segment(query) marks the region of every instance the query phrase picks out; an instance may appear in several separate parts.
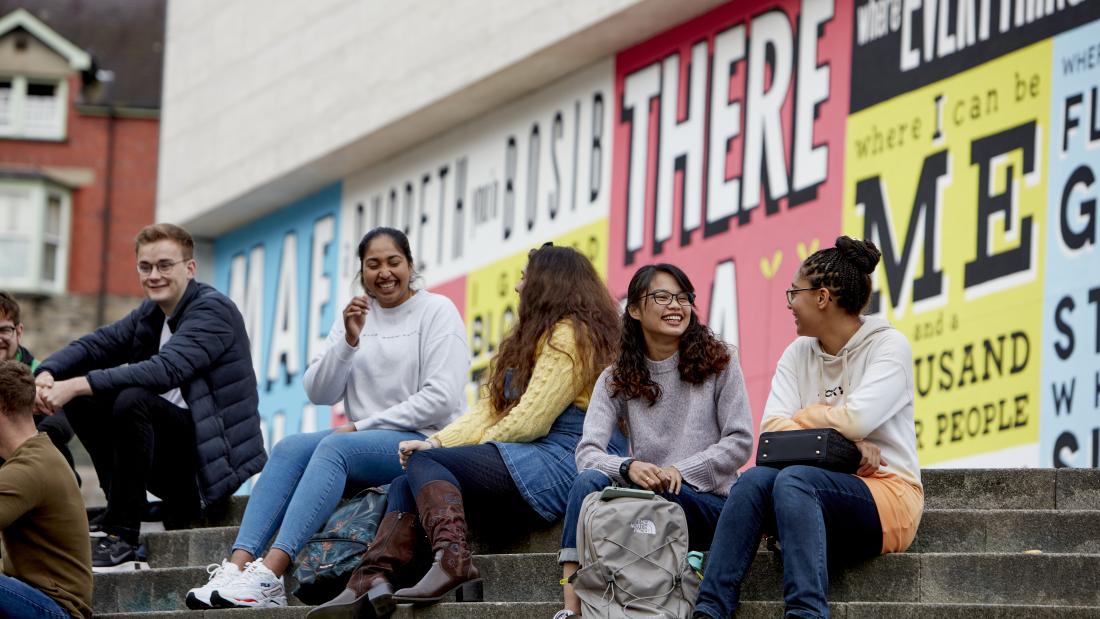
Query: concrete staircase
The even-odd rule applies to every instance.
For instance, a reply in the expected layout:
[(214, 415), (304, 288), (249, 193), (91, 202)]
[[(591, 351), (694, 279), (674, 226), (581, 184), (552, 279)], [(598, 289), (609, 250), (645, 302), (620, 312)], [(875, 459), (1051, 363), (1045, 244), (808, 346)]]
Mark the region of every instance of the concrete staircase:
[[(833, 616), (841, 619), (890, 618), (1100, 618), (1100, 470), (925, 470), (926, 510), (915, 542), (907, 553), (879, 557), (831, 577), (830, 596)], [(224, 557), (234, 538), (245, 500), (239, 499), (222, 526), (145, 535), (152, 570), (96, 575), (94, 606), (97, 616), (132, 619), (139, 617), (267, 617), (283, 619), (305, 617), (307, 606), (257, 610), (188, 611), (184, 604), (185, 591), (206, 581), (205, 566)], [(548, 619), (560, 608), (559, 569), (555, 560), (560, 530), (558, 526), (505, 542), (475, 541), (476, 561), (485, 579), (485, 603), (446, 603), (424, 608), (400, 607), (395, 618), (435, 619), (439, 618)], [(766, 552), (759, 553), (743, 590), (743, 603), (738, 618), (782, 617), (782, 569), (779, 560)]]

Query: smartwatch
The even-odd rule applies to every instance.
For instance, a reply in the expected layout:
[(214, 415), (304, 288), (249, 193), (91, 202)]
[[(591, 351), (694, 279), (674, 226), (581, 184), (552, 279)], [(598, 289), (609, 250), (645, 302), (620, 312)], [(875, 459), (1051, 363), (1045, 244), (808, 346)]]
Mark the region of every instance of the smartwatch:
[(619, 468), (619, 472), (620, 476), (626, 484), (633, 483), (629, 476), (629, 469), (631, 465), (635, 460), (634, 458), (625, 458), (621, 463)]

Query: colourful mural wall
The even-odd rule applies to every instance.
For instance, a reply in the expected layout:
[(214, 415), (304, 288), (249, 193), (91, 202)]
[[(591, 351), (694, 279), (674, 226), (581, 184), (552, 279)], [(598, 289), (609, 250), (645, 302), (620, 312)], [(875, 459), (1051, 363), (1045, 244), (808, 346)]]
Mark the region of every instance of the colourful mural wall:
[(913, 343), (920, 457), (924, 466), (1098, 466), (1100, 462), (1100, 256), (1096, 250), (1100, 155), (1100, 1), (872, 0), (852, 3), (824, 0), (733, 2), (671, 29), (284, 209), (216, 240), (215, 284), (230, 293), (244, 311), (254, 346), (268, 438), (326, 426), (334, 414), (306, 402), (300, 380), (308, 354), (352, 292), (356, 244), (364, 231), (379, 224), (409, 232), (424, 286), (452, 297), (466, 320), (473, 362), (469, 395), (515, 315), (515, 282), (528, 250), (548, 240), (575, 246), (591, 258), (619, 298), (636, 268), (659, 260), (681, 265), (696, 284), (698, 311), (718, 334), (739, 346), (754, 414), (759, 420), (776, 361), (795, 333), (783, 296), (802, 258), (843, 234), (871, 238), (884, 250), (870, 310), (891, 320)]
[(307, 400), (301, 381), (309, 360), (324, 339), (338, 314), (335, 301), (338, 284), (336, 232), (339, 228), (340, 186), (331, 186), (281, 210), (275, 214), (244, 226), (217, 240), (214, 253), (215, 269), (214, 285), (228, 294), (241, 310), (250, 340), (259, 389), (259, 404), (268, 448), (285, 435), (330, 427), (332, 423), (330, 407), (316, 407)]

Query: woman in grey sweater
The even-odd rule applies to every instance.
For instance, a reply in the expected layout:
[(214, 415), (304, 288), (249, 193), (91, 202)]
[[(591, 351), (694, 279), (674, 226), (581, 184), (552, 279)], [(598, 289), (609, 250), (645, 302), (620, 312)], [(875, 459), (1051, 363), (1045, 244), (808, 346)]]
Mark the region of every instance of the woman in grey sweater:
[[(675, 265), (659, 264), (642, 267), (635, 273), (628, 287), (628, 303), (622, 318), (621, 350), (617, 362), (599, 376), (584, 422), (583, 435), (575, 451), (579, 474), (570, 491), (559, 558), (566, 579), (578, 569), (577, 520), (585, 496), (615, 483), (651, 490), (682, 506), (688, 522), (691, 549), (707, 550), (726, 497), (751, 452), (753, 440), (751, 415), (742, 373), (733, 347), (718, 340), (694, 313), (694, 288), (686, 275)], [(632, 458), (610, 455), (606, 447), (619, 421), (628, 428)], [(580, 602), (569, 584), (564, 586), (565, 608), (554, 617), (560, 619), (579, 613)]]

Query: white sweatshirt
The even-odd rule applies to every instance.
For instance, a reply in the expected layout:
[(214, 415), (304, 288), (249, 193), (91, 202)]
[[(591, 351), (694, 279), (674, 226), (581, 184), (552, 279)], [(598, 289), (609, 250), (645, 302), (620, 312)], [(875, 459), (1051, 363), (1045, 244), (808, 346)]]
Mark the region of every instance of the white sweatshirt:
[(310, 362), (304, 377), (304, 386), (309, 399), (316, 404), (330, 405), (344, 399), (346, 412), (358, 430), (385, 429), (434, 433), (458, 416), (465, 407), (465, 386), (469, 376), (470, 358), (463, 322), (455, 306), (447, 297), (420, 290), (398, 307), (384, 308), (372, 301), (356, 348), (348, 345), (342, 317), (338, 317), (321, 349)]
[(788, 346), (778, 363), (761, 424), (762, 430), (767, 428), (770, 417), (793, 419), (809, 427), (833, 427), (852, 441), (865, 440), (879, 447), (887, 464), (881, 469), (914, 484), (920, 485), (920, 469), (917, 455), (914, 422), (914, 385), (911, 347), (906, 337), (881, 318), (865, 317), (861, 327), (834, 357), (823, 351), (816, 337), (799, 337)]

